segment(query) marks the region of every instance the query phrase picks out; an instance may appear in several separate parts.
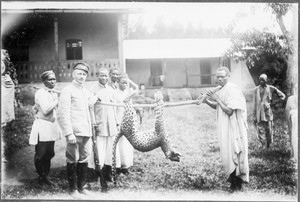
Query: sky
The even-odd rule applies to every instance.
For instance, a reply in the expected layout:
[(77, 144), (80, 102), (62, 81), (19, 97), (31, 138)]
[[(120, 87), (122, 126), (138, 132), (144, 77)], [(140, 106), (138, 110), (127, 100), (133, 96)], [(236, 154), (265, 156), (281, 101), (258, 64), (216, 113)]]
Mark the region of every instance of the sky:
[[(242, 32), (254, 28), (261, 30), (266, 27), (268, 27), (270, 31), (277, 33), (282, 33), (276, 21), (275, 16), (270, 12), (272, 11), (266, 9), (266, 4), (262, 3), (149, 3), (144, 5), (143, 6), (143, 14), (130, 15), (130, 25), (134, 24), (139, 18), (150, 33), (153, 31), (153, 25), (158, 16), (160, 16), (162, 21), (167, 25), (171, 25), (175, 21), (184, 25), (191, 24), (196, 27), (200, 24), (204, 27), (211, 28), (226, 27), (234, 21), (236, 24), (236, 32)], [(292, 16), (290, 11), (284, 18), (287, 28), (290, 29), (292, 21)], [(241, 16), (238, 19), (237, 16)]]
[[(270, 31), (280, 34), (281, 31), (275, 19), (275, 15), (272, 14), (270, 10), (266, 10), (266, 3), (186, 3), (180, 2), (182, 3), (141, 2), (85, 2), (70, 2), (58, 1), (54, 2), (48, 1), (44, 2), (38, 1), (1, 1), (1, 9), (18, 9), (22, 10), (31, 9), (103, 9), (134, 9), (141, 10), (142, 13), (130, 15), (129, 20), (129, 25), (134, 29), (136, 23), (139, 19), (150, 33), (153, 29), (153, 25), (158, 16), (160, 16), (162, 21), (167, 25), (171, 25), (175, 20), (185, 26), (189, 23), (198, 28), (199, 24), (203, 27), (211, 28), (226, 27), (234, 21), (236, 24), (236, 31), (241, 32), (255, 28), (261, 31), (264, 27), (268, 27)], [(290, 11), (284, 18), (287, 28), (289, 31), (293, 23), (297, 23), (299, 22), (292, 22), (292, 15)], [(5, 24), (17, 23), (17, 19), (11, 19), (16, 22), (2, 22), (2, 27), (3, 29)], [(241, 17), (236, 18), (237, 15)]]

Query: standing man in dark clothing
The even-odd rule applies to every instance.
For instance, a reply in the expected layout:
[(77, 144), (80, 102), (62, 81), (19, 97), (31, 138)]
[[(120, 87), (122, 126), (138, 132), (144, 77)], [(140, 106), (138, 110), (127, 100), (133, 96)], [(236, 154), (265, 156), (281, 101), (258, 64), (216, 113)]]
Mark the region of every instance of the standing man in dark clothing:
[(275, 87), (271, 85), (266, 85), (267, 79), (267, 75), (265, 74), (261, 74), (259, 78), (260, 85), (258, 86), (254, 89), (253, 100), (253, 110), (254, 124), (257, 125), (257, 130), (259, 139), (262, 145), (267, 144), (268, 149), (273, 141), (273, 113), (271, 107), (272, 96), (274, 92), (275, 93), (279, 96), (281, 100), (284, 100), (286, 96), (279, 90)]

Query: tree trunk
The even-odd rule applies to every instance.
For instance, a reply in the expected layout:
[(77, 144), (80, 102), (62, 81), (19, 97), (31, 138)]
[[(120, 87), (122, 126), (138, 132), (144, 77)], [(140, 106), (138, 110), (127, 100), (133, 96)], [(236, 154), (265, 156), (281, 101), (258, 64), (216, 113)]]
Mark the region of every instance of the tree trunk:
[(288, 58), (287, 65), (288, 63), (287, 76), (288, 96), (292, 95), (296, 93), (298, 88), (298, 66), (297, 68), (298, 60), (298, 8), (296, 4), (293, 4), (291, 9), (293, 16), (291, 27), (291, 31), (290, 33), (288, 32), (284, 23), (282, 15), (278, 14), (276, 17), (281, 30), (284, 35), (288, 40), (289, 43), (292, 47), (292, 53)]

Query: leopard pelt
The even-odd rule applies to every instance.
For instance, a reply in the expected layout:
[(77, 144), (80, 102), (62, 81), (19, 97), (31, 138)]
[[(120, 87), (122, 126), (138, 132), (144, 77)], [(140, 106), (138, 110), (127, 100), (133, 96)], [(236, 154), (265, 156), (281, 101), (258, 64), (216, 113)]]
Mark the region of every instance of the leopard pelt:
[(164, 122), (164, 118), (163, 114), (164, 112), (163, 97), (161, 92), (157, 92), (155, 95), (155, 100), (157, 105), (155, 108), (155, 125), (154, 130), (146, 131), (142, 132), (138, 131), (138, 126), (135, 114), (136, 113), (132, 105), (126, 104), (120, 128), (120, 133), (116, 137), (114, 141), (113, 148), (113, 154), (112, 158), (113, 166), (113, 177), (116, 184), (116, 147), (119, 140), (123, 134), (128, 140), (133, 147), (135, 149), (142, 152), (147, 152), (160, 147), (164, 153), (166, 157), (172, 161), (180, 162), (180, 154), (174, 151), (172, 147), (171, 143), (165, 129)]

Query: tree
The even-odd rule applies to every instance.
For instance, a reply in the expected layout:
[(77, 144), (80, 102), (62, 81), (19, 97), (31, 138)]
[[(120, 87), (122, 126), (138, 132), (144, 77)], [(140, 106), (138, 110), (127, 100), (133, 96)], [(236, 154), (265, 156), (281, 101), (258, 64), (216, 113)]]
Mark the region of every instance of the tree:
[[(254, 30), (243, 33), (235, 34), (232, 38), (233, 47), (225, 54), (225, 57), (232, 57), (236, 60), (240, 60), (245, 61), (256, 84), (258, 84), (257, 79), (260, 73), (266, 73), (270, 78), (272, 84), (276, 85), (289, 95), (293, 93), (294, 84), (297, 83), (297, 68), (295, 60), (298, 58), (293, 56), (296, 54), (295, 41), (298, 38), (287, 30), (282, 17), (292, 8), (292, 4), (269, 3), (267, 7), (273, 9), (273, 13), (276, 13), (276, 19), (282, 31), (282, 35), (276, 35), (273, 33), (267, 31), (267, 29), (260, 31)], [(255, 50), (248, 51), (246, 47), (254, 47)]]
[[(232, 38), (233, 47), (225, 53), (225, 58), (232, 58), (236, 61), (245, 61), (247, 66), (249, 69), (255, 83), (258, 84), (258, 78), (260, 74), (265, 73), (267, 74), (270, 80), (271, 84), (277, 86), (285, 92), (287, 91), (286, 80), (287, 63), (287, 59), (291, 51), (290, 47), (286, 39), (282, 36), (278, 36), (265, 30), (266, 31), (261, 32), (256, 30), (252, 30), (245, 33), (241, 33), (235, 34)], [(255, 47), (255, 50), (245, 50), (245, 47)]]
[[(273, 13), (276, 15), (276, 19), (284, 36), (287, 40), (288, 41), (288, 45), (291, 47), (291, 51), (288, 58), (287, 59), (288, 66), (287, 75), (288, 87), (292, 93), (290, 94), (294, 94), (294, 88), (296, 84), (297, 86), (298, 80), (298, 65), (297, 67), (298, 61), (298, 46), (297, 48), (298, 42), (298, 31), (297, 27), (298, 23), (297, 18), (298, 15), (297, 10), (297, 6), (295, 5), (290, 4), (286, 3), (270, 3), (266, 4), (271, 8)], [(290, 10), (291, 10), (293, 14), (293, 21), (296, 23), (293, 23), (292, 27), (291, 32), (287, 31), (285, 24), (283, 20), (283, 16)]]

